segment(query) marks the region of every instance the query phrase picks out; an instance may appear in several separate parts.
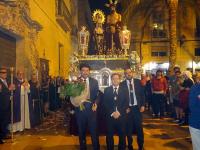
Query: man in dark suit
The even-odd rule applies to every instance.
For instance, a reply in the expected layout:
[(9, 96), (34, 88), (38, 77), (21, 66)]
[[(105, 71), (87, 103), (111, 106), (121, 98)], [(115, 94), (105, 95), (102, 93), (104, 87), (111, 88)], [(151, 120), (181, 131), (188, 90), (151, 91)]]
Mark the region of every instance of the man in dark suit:
[(142, 122), (142, 114), (140, 113), (144, 112), (144, 90), (141, 85), (141, 83), (139, 79), (134, 79), (134, 73), (131, 69), (131, 68), (128, 67), (124, 69), (124, 73), (126, 78), (121, 84), (122, 87), (126, 89), (126, 93), (128, 93), (129, 97), (128, 99), (129, 103), (129, 107), (126, 111), (127, 117), (126, 129), (128, 141), (128, 148), (129, 150), (133, 150), (132, 141), (133, 143), (132, 133), (133, 135), (133, 129), (137, 130), (136, 131), (138, 147), (139, 147), (139, 150), (143, 150), (144, 138)]
[(81, 150), (85, 150), (87, 149), (86, 144), (86, 137), (87, 125), (88, 127), (91, 135), (93, 148), (95, 150), (99, 150), (99, 140), (97, 130), (97, 112), (96, 114), (98, 103), (99, 103), (98, 98), (98, 94), (99, 88), (97, 80), (93, 79), (94, 78), (89, 77), (90, 73), (90, 66), (86, 64), (81, 64), (80, 67), (81, 77), (86, 83), (86, 88), (88, 88), (88, 90), (87, 101), (83, 102), (84, 109), (83, 110), (78, 107), (75, 108), (75, 113), (78, 126), (79, 135), (80, 149)]
[(8, 130), (8, 126), (10, 119), (10, 90), (12, 90), (14, 89), (14, 85), (10, 85), (9, 87), (6, 79), (7, 77), (7, 72), (6, 68), (0, 68), (0, 144), (1, 144), (5, 143), (1, 140), (5, 138), (6, 138), (9, 132)]
[(128, 96), (125, 91), (120, 85), (119, 87), (120, 81), (120, 74), (115, 73), (111, 75), (112, 85), (104, 90), (104, 98), (103, 100), (106, 111), (107, 132), (106, 139), (107, 146), (107, 150), (114, 150), (114, 141), (113, 137), (116, 129), (117, 132), (119, 137), (119, 139), (118, 150), (125, 150), (126, 146), (125, 137), (125, 124), (126, 110), (128, 107)]

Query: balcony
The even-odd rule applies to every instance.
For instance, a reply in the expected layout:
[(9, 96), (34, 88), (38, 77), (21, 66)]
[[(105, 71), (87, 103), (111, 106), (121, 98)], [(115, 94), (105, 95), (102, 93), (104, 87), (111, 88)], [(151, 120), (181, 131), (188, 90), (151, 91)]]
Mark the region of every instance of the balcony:
[(151, 54), (152, 57), (164, 57), (168, 56), (168, 52), (166, 51), (152, 51)]
[(72, 17), (64, 1), (65, 0), (56, 0), (56, 20), (61, 27), (65, 32), (71, 31), (72, 27)]
[(153, 31), (152, 29), (151, 36), (153, 38), (167, 38), (167, 31), (165, 30), (160, 30), (156, 29), (158, 30), (155, 29)]

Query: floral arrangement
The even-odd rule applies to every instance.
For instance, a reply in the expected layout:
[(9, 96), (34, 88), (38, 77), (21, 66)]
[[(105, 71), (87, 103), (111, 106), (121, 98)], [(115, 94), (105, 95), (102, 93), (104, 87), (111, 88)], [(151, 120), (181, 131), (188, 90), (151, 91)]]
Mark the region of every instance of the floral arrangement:
[(64, 87), (61, 92), (62, 94), (62, 95), (66, 96), (75, 97), (80, 96), (83, 91), (84, 91), (85, 87), (85, 82), (80, 78), (73, 77), (71, 82), (66, 83), (64, 86)]
[(87, 96), (88, 96), (88, 92), (87, 90), (85, 81), (81, 78), (74, 77), (71, 79), (73, 80), (68, 83), (66, 83), (62, 89), (60, 94), (63, 96), (61, 97), (70, 96), (70, 100), (73, 106), (74, 105), (76, 107), (80, 107), (81, 111), (82, 109), (83, 111), (84, 107), (82, 103), (85, 101), (88, 101)]

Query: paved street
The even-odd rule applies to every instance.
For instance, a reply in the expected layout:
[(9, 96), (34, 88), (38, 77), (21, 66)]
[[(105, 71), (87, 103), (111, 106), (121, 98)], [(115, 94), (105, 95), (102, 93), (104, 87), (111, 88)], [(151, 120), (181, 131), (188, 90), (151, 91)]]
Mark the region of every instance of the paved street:
[[(78, 150), (78, 137), (74, 136), (67, 135), (67, 130), (62, 126), (63, 118), (64, 118), (62, 113), (58, 111), (57, 116), (53, 114), (45, 120), (41, 126), (37, 128), (30, 131), (26, 131), (23, 133), (16, 133), (15, 138), (14, 144), (9, 141), (5, 144), (0, 146), (0, 150)], [(163, 120), (157, 119), (152, 119), (149, 114), (145, 112), (144, 117), (145, 146), (145, 150), (192, 150), (190, 139), (189, 132), (187, 127), (180, 127), (174, 123), (173, 124), (171, 118), (167, 118)], [(101, 135), (100, 139), (101, 149), (104, 150), (105, 148), (105, 137)], [(91, 146), (91, 142), (88, 136), (88, 142), (90, 148)], [(136, 141), (134, 141), (134, 149), (137, 149)], [(117, 139), (115, 136), (115, 143), (117, 143)]]

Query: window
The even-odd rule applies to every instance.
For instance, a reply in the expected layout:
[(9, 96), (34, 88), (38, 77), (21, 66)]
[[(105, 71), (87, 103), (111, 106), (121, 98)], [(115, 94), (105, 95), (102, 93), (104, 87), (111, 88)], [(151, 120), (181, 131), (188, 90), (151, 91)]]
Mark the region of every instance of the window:
[(161, 23), (161, 25), (164, 21), (164, 16), (162, 11), (157, 11), (153, 12), (152, 18), (154, 24), (155, 23)]
[(163, 11), (155, 11), (152, 16), (152, 31), (151, 36), (154, 38), (165, 38), (166, 36), (166, 30), (164, 28), (164, 15)]
[(167, 51), (152, 51), (151, 54), (152, 57), (163, 57), (167, 56)]
[(200, 19), (197, 15), (196, 18), (196, 30), (195, 35), (196, 37), (200, 37)]
[(151, 50), (151, 56), (154, 57), (164, 57), (168, 56), (168, 51), (169, 47), (167, 46), (160, 46), (152, 45)]
[(166, 36), (166, 30), (153, 29), (152, 32), (152, 37), (155, 38), (165, 38)]
[(195, 56), (200, 56), (200, 48), (195, 48)]

